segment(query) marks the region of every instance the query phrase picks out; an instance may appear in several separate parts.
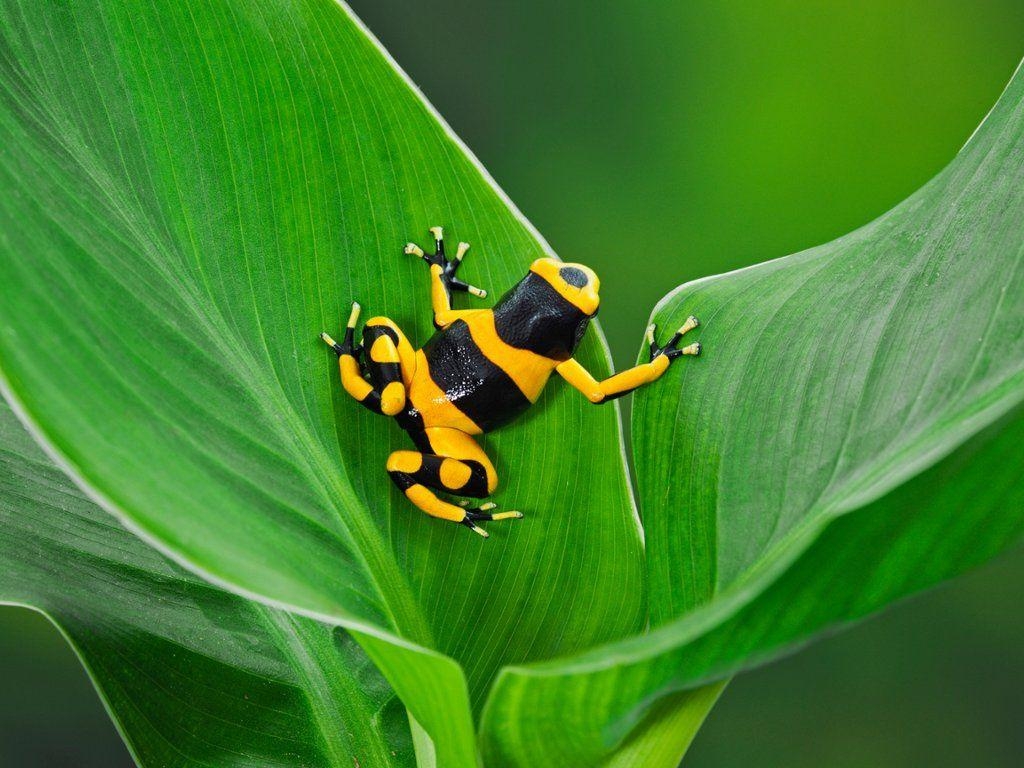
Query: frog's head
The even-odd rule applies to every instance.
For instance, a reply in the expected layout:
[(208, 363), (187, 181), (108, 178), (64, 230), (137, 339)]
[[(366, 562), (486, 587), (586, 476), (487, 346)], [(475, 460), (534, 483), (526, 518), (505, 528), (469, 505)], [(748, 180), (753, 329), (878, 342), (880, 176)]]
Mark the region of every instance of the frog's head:
[(599, 296), (600, 280), (590, 268), (578, 263), (565, 263), (552, 258), (540, 258), (533, 262), (529, 271), (542, 278), (563, 298), (587, 317), (592, 317), (597, 314), (600, 300)]
[(527, 349), (555, 360), (565, 360), (571, 357), (586, 331), (590, 321), (597, 313), (599, 305), (599, 280), (592, 270), (580, 264), (565, 263), (552, 258), (541, 258), (533, 262), (527, 275), (498, 301), (494, 309), (500, 336), (509, 344), (520, 349)]

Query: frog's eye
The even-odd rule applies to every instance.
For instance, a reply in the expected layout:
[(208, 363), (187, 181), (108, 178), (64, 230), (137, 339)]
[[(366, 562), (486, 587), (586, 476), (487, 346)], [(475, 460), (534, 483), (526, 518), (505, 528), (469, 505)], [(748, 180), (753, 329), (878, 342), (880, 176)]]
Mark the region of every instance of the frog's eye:
[(559, 275), (567, 284), (577, 288), (581, 288), (587, 285), (589, 281), (588, 276), (579, 268), (570, 266), (566, 266), (559, 269)]

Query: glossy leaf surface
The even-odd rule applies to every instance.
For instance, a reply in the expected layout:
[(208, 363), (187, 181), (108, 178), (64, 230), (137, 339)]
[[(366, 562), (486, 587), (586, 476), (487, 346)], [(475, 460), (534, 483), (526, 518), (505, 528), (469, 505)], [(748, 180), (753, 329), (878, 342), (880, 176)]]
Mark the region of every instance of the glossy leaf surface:
[(641, 504), (647, 536), (652, 621), (657, 627), (650, 635), (598, 649), (570, 661), (505, 671), (489, 700), (484, 725), (488, 756), (523, 764), (555, 755), (584, 764), (611, 747), (659, 696), (707, 682), (770, 659), (830, 626), (851, 622), (917, 590), (971, 568), (1020, 541), (1024, 525), (1024, 267), (1024, 77), (1018, 72), (993, 112), (951, 165), (918, 193), (875, 222), (833, 243), (767, 264), (683, 286), (664, 300), (653, 317), (664, 330), (676, 327), (691, 313), (701, 316), (704, 355), (692, 364), (675, 366), (664, 385), (637, 395), (633, 429)]
[[(392, 425), (357, 409), (340, 391), (332, 356), (315, 339), (320, 329), (336, 330), (352, 299), (399, 322), (418, 344), (430, 334), (425, 267), (400, 253), (402, 243), (444, 223), (451, 240), (473, 240), (465, 276), (499, 295), (545, 247), (342, 5), (326, 1), (72, 6), (11, 1), (0, 4), (0, 171), (6, 193), (0, 203), (0, 369), (3, 386), (74, 480), (146, 540), (220, 586), (350, 628), (433, 739), (439, 766), (473, 765), (476, 761), (470, 706), (479, 706), (496, 671), (507, 663), (484, 713), (486, 765), (593, 765), (637, 758), (668, 766), (684, 750), (716, 694), (718, 679), (981, 561), (1020, 538), (1022, 343), (1020, 82), (954, 164), (928, 187), (876, 223), (827, 246), (747, 271), (692, 284), (671, 295), (655, 315), (665, 333), (692, 311), (703, 318), (704, 358), (683, 363), (638, 399), (635, 428), (639, 489), (648, 528), (651, 633), (546, 665), (520, 666), (637, 633), (644, 624), (645, 596), (640, 537), (629, 499), (613, 408), (596, 409), (567, 387), (551, 388), (531, 418), (485, 442), (504, 480), (498, 502), (527, 512), (524, 522), (492, 526), (488, 543), (416, 513), (389, 485), (382, 468), (389, 449), (408, 446)], [(593, 338), (580, 357), (600, 376), (607, 358)]]
[(39, 449), (8, 408), (0, 400), (0, 563), (0, 602), (27, 604), (45, 613), (60, 628), (82, 660), (137, 762), (143, 766), (188, 765), (254, 765), (293, 768), (308, 766), (400, 768), (415, 765), (405, 709), (361, 649), (342, 630), (246, 600), (201, 581), (136, 538), (82, 494)]
[[(429, 647), (461, 661), (476, 702), (501, 664), (569, 653), (640, 629), (644, 614), (640, 535), (623, 467), (616, 413), (556, 386), (518, 429), (485, 441), (503, 477), (500, 504), (526, 512), (524, 522), (494, 525), (488, 542), (417, 513), (391, 486), (382, 466), (390, 449), (409, 445), (394, 425), (363, 411), (341, 392), (334, 356), (317, 340), (321, 329), (336, 331), (354, 298), (371, 314), (389, 314), (420, 344), (431, 333), (426, 267), (401, 253), (407, 239), (424, 240), (430, 224), (448, 225), (449, 238), (473, 241), (464, 276), (499, 297), (545, 247), (346, 9), (330, 0), (103, 4), (97, 7), (7, 0), (0, 15), (0, 173), (5, 193), (0, 204), (0, 364), (5, 389), (64, 467), (109, 510), (159, 548), (214, 582), (352, 628), (430, 734), (456, 742), (447, 764), (473, 762), (463, 671)], [(600, 342), (592, 337), (581, 357), (598, 375), (608, 368)]]

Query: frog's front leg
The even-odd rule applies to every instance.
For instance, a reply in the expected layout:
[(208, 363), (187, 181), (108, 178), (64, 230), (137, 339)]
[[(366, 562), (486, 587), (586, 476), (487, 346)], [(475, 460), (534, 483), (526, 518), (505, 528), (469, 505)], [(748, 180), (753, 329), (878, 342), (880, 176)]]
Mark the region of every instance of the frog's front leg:
[(453, 310), (452, 305), (452, 291), (468, 292), (480, 298), (485, 298), (488, 292), (457, 279), (456, 274), (470, 246), (464, 242), (459, 243), (455, 258), (450, 261), (445, 254), (442, 226), (435, 226), (430, 229), (435, 239), (435, 252), (427, 255), (420, 247), (413, 243), (407, 243), (404, 253), (422, 258), (430, 266), (431, 282), (431, 297), (435, 327), (442, 328), (470, 314), (476, 310)]
[(419, 447), (429, 448), (429, 452), (402, 450), (393, 452), (388, 458), (387, 469), (392, 480), (413, 504), (429, 515), (464, 525), (485, 538), (489, 535), (475, 522), (523, 518), (522, 513), (515, 511), (493, 513), (494, 503), (487, 503), (474, 508), (467, 508), (442, 500), (430, 489), (434, 489), (460, 496), (483, 498), (493, 493), (498, 481), (496, 470), (490, 460), (471, 436), (452, 428), (428, 428), (416, 436)]
[(593, 402), (600, 403), (615, 399), (631, 392), (643, 385), (657, 380), (668, 368), (672, 360), (683, 355), (699, 355), (701, 351), (700, 343), (696, 342), (680, 349), (678, 343), (684, 335), (700, 325), (696, 317), (690, 316), (663, 348), (657, 345), (654, 334), (656, 328), (654, 323), (647, 328), (646, 337), (649, 345), (650, 361), (614, 375), (602, 381), (596, 380), (579, 362), (572, 358), (558, 365), (555, 370)]

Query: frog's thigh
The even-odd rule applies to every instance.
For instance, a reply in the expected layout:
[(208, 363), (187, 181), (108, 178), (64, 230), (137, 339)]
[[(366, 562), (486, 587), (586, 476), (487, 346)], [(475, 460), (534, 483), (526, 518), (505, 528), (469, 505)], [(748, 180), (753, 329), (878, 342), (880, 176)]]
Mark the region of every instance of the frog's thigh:
[(385, 385), (391, 381), (400, 380), (406, 388), (410, 386), (415, 372), (416, 364), (415, 351), (408, 339), (395, 322), (385, 316), (377, 316), (367, 321), (363, 334), (363, 344), (366, 350), (371, 377), (376, 381), (382, 372), (378, 367), (385, 369), (389, 366), (397, 366), (398, 375), (391, 375), (378, 383)]
[[(429, 515), (461, 523), (465, 517), (465, 510), (437, 497), (431, 488), (457, 495), (479, 498), (486, 497), (496, 484), (496, 477), (493, 467), (469, 436), (447, 429), (434, 429), (434, 438), (444, 450), (458, 450), (462, 458), (410, 450), (395, 451), (389, 456), (386, 467), (390, 477), (397, 487), (418, 507)], [(444, 434), (437, 435), (438, 430), (443, 433), (452, 432), (465, 438), (471, 444), (471, 448), (457, 445), (458, 438)], [(474, 458), (465, 457), (471, 451)]]
[(486, 454), (472, 436), (453, 428), (431, 427), (424, 431), (434, 454), (458, 460), (465, 460), (458, 463), (471, 465), (475, 463), (482, 467), (486, 477), (486, 493), (481, 495), (488, 495), (494, 492), (498, 484), (498, 477), (495, 467)]

